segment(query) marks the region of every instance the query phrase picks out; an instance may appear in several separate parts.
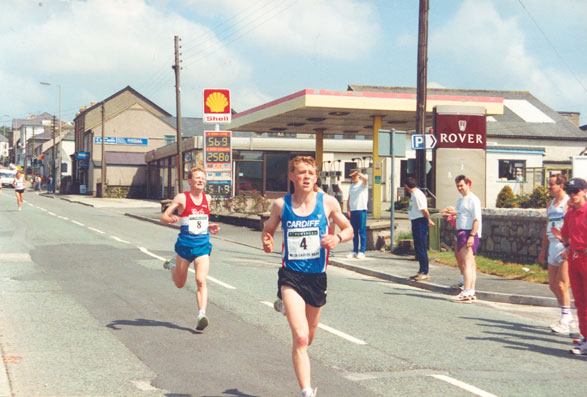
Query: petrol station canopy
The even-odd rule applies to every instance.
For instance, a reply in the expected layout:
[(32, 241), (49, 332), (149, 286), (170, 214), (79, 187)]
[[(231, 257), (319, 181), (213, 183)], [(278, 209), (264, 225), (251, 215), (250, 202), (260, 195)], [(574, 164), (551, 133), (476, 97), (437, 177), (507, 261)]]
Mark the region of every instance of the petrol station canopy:
[[(261, 133), (311, 134), (321, 130), (325, 134), (373, 135), (373, 119), (377, 116), (381, 117), (381, 128), (408, 131), (414, 130), (416, 123), (417, 95), (414, 88), (402, 87), (379, 87), (350, 85), (348, 91), (335, 91), (316, 89), (305, 89), (242, 112), (234, 114), (229, 129), (233, 131), (245, 131)], [(483, 95), (483, 91), (468, 92), (463, 90), (429, 89), (426, 104), (426, 126), (432, 126), (432, 112), (434, 107), (440, 105), (465, 105), (485, 107), (487, 115), (503, 114), (503, 98)]]

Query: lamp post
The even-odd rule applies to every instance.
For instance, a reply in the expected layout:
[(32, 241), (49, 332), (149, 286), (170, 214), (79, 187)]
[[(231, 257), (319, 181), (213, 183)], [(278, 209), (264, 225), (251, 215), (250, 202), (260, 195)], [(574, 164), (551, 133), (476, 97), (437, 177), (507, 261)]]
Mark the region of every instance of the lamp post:
[[(5, 114), (3, 115), (2, 116), (2, 120), (1, 127), (3, 131), (3, 135), (9, 140), (9, 147), (12, 143), (12, 134), (11, 132), (10, 139), (7, 135), (7, 127), (4, 126), (4, 122), (10, 120), (10, 115), (6, 114)], [(3, 158), (2, 159), (3, 162), (7, 159)], [(8, 157), (10, 158), (10, 153), (8, 153)], [(4, 157), (5, 156), (0, 156), (0, 157)]]
[[(58, 133), (61, 140), (61, 117), (62, 103), (61, 84), (59, 84), (48, 82), (40, 82), (41, 85), (45, 85), (50, 86), (50, 85), (57, 86), (59, 90), (59, 112), (58, 129)], [(55, 148), (55, 137), (53, 133), (52, 161), (52, 170), (53, 182), (52, 189), (55, 194), (55, 188), (57, 184), (56, 172), (55, 165), (56, 167)], [(60, 177), (59, 180), (60, 183)]]

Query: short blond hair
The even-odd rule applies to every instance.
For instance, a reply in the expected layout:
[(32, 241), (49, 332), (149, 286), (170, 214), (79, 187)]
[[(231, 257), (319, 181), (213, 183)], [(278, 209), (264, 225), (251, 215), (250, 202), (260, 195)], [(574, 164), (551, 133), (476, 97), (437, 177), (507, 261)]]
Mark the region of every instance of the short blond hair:
[(206, 173), (204, 169), (196, 166), (197, 167), (192, 167), (188, 172), (187, 177), (188, 179), (192, 178), (193, 174), (193, 173), (198, 172), (202, 172), (206, 177)]
[(303, 163), (313, 167), (316, 172), (316, 174), (318, 173), (318, 169), (314, 158), (310, 156), (296, 156), (296, 157), (289, 161), (289, 172), (294, 172), (295, 168), (299, 163)]

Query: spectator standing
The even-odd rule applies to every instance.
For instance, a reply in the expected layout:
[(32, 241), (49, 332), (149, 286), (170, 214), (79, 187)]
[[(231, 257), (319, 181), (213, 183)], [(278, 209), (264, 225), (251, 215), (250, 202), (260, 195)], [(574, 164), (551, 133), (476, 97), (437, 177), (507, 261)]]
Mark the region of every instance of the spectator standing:
[(471, 190), (472, 183), (465, 175), (460, 175), (455, 178), (456, 188), (462, 196), (457, 202), (456, 211), (456, 242), (455, 246), (459, 259), (459, 263), (462, 267), (462, 272), (464, 279), (464, 289), (458, 295), (453, 298), (453, 302), (472, 303), (476, 301), (475, 291), (476, 275), (476, 263), (475, 256), (481, 235), (482, 218), (481, 211), (481, 204), (479, 199)]
[(429, 227), (434, 226), (433, 222), (430, 218), (430, 214), (427, 207), (427, 197), (417, 186), (415, 178), (409, 176), (404, 187), (411, 195), (409, 205), (408, 216), (411, 222), (412, 235), (417, 259), (419, 263), (419, 269), (417, 274), (411, 277), (412, 280), (417, 281), (429, 280), (429, 261), (427, 251), (427, 236)]
[[(539, 256), (539, 262), (548, 265), (549, 281), (549, 285), (558, 302), (561, 309), (561, 316), (559, 321), (550, 325), (551, 330), (556, 333), (570, 333), (575, 326), (571, 312), (569, 289), (568, 262), (563, 256), (565, 249), (562, 242), (552, 232), (553, 228), (560, 230), (562, 228), (564, 217), (567, 211), (569, 197), (564, 190), (566, 179), (562, 174), (556, 174), (551, 176), (548, 180), (548, 189), (549, 193), (553, 199), (547, 209), (547, 219)], [(546, 255), (547, 251), (548, 246), (548, 255)]]
[(346, 256), (349, 258), (361, 259), (365, 258), (366, 244), (366, 226), (368, 203), (368, 175), (360, 173), (357, 169), (350, 172), (351, 182), (347, 207), (347, 214), (354, 232), (353, 243), (353, 252)]
[(565, 184), (565, 189), (569, 197), (569, 209), (564, 218), (564, 222), (560, 232), (565, 251), (568, 261), (568, 269), (570, 282), (576, 307), (580, 333), (582, 334), (582, 338), (577, 345), (571, 349), (571, 353), (578, 355), (587, 355), (587, 204), (586, 197), (587, 183), (584, 179), (578, 178), (574, 178)]

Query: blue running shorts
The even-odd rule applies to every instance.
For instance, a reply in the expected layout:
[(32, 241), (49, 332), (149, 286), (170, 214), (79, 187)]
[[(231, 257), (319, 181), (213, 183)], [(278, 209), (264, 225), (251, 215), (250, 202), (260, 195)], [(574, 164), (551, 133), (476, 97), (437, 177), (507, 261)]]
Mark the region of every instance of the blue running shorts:
[(198, 257), (206, 255), (210, 255), (212, 249), (212, 245), (209, 240), (205, 240), (200, 244), (189, 246), (185, 246), (176, 241), (175, 247), (175, 251), (177, 255), (186, 260), (190, 262), (194, 261)]

